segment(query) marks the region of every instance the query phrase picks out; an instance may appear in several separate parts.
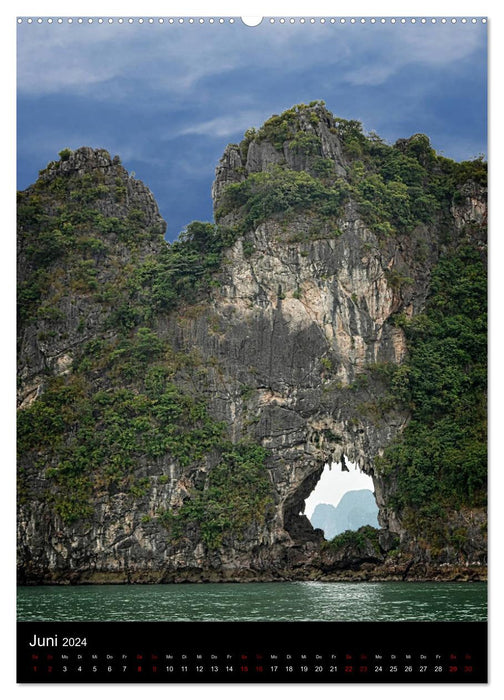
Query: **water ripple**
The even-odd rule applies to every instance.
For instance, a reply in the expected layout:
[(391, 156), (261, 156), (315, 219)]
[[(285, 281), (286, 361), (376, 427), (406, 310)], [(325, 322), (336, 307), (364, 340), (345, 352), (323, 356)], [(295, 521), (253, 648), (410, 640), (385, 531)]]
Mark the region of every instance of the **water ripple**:
[(410, 583), (406, 582), (352, 583), (293, 582), (288, 583), (236, 584), (174, 584), (110, 586), (39, 586), (18, 588), (18, 620), (71, 621), (315, 621), (479, 621), (487, 619), (487, 587), (485, 583)]

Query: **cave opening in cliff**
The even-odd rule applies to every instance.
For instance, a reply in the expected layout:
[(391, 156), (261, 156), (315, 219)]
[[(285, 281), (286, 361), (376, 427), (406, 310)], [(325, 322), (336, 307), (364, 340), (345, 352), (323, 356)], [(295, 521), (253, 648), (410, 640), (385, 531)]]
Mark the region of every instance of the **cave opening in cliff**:
[(376, 503), (372, 477), (364, 473), (344, 456), (339, 463), (326, 464), (314, 488), (304, 503), (304, 512), (313, 527), (320, 529), (324, 532), (324, 539), (329, 540), (346, 530), (357, 530), (364, 525), (379, 527), (377, 518), (378, 514), (378, 507)]

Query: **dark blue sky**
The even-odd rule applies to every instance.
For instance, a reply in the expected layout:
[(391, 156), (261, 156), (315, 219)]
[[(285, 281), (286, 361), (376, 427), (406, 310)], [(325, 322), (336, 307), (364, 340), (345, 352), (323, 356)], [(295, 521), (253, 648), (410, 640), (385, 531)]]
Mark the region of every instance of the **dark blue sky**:
[(239, 22), (210, 25), (207, 19), (204, 24), (91, 24), (18, 25), (18, 188), (23, 189), (35, 180), (38, 172), (65, 147), (76, 148), (83, 145), (106, 148), (151, 188), (168, 225), (168, 238), (174, 239), (190, 220), (212, 218), (210, 191), (216, 165), (227, 143), (239, 141), (246, 129), (299, 102), (323, 99), (336, 116), (362, 120), (365, 130), (373, 130), (391, 142), (418, 132), (429, 134), (434, 148), (459, 161), (486, 152), (486, 26), (482, 24), (395, 24), (270, 24), (264, 20), (260, 27), (250, 28)]

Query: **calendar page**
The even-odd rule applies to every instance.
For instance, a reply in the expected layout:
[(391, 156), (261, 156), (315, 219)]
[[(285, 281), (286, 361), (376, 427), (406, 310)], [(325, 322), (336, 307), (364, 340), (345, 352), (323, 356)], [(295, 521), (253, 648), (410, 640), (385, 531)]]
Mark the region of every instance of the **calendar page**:
[(17, 625), (18, 683), (485, 683), (487, 679), (487, 244), (487, 20), (477, 16), (263, 16), (112, 16), (22, 16), (17, 19), (18, 299)]

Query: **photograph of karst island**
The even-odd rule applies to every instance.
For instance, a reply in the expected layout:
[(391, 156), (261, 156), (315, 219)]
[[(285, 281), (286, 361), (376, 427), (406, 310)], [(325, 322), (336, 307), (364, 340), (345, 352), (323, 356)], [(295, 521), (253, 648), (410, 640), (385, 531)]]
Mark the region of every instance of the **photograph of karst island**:
[(487, 619), (487, 303), (486, 26), (481, 21), (394, 24), (263, 20), (256, 28), (228, 19), (70, 22), (18, 23), (18, 621), (45, 621), (482, 621)]

